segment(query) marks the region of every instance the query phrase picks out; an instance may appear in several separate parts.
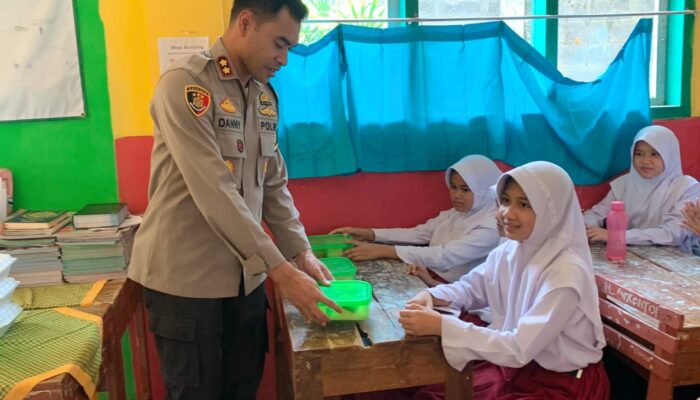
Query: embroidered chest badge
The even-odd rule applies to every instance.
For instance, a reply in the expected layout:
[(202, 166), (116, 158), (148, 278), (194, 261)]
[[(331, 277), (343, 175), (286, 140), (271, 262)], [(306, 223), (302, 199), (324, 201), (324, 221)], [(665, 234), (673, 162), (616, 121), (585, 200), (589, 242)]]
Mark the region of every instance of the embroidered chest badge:
[(232, 69), (227, 58), (223, 56), (221, 56), (217, 59), (217, 63), (219, 67), (219, 69), (222, 75), (226, 77), (232, 75)]
[(185, 87), (185, 91), (186, 101), (189, 108), (195, 116), (199, 117), (203, 115), (209, 108), (211, 100), (211, 96), (207, 90), (197, 85), (189, 85)]
[(258, 113), (262, 116), (273, 117), (277, 116), (277, 113), (273, 106), (269, 96), (265, 92), (260, 92), (258, 99)]
[(222, 110), (228, 113), (234, 113), (238, 110), (237, 109), (234, 103), (227, 97), (226, 97), (221, 101), (220, 106)]

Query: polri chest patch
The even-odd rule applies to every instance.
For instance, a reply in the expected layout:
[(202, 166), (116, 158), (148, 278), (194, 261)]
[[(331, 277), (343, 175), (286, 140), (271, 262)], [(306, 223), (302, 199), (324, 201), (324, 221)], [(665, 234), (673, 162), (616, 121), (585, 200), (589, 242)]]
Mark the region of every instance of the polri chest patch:
[(264, 92), (260, 92), (258, 99), (258, 115), (265, 117), (277, 117), (277, 112), (273, 106), (272, 102), (269, 96)]

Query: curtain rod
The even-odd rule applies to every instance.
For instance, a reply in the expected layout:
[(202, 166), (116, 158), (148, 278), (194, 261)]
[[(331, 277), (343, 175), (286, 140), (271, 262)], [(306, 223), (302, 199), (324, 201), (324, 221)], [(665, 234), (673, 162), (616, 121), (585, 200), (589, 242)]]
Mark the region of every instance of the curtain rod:
[(493, 16), (471, 17), (439, 18), (388, 18), (366, 19), (312, 19), (302, 21), (305, 23), (353, 23), (378, 22), (450, 22), (473, 21), (512, 20), (560, 19), (577, 18), (610, 18), (625, 17), (648, 16), (687, 15), (694, 15), (700, 13), (698, 10), (681, 10), (679, 11), (669, 11), (647, 12), (599, 14), (577, 14), (555, 15), (508, 16)]

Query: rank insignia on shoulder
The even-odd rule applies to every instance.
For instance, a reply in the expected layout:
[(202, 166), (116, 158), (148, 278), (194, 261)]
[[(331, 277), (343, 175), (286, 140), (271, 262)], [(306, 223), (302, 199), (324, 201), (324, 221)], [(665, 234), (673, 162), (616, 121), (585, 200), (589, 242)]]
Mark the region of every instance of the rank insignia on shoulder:
[(216, 60), (222, 75), (227, 77), (233, 74), (231, 67), (227, 58), (223, 56), (221, 56)]
[(209, 108), (211, 100), (210, 93), (205, 89), (197, 85), (187, 85), (185, 88), (186, 101), (189, 108), (195, 116), (199, 117), (206, 113)]
[(224, 111), (228, 113), (234, 113), (238, 110), (237, 109), (234, 103), (227, 97), (225, 97), (220, 104), (221, 109)]

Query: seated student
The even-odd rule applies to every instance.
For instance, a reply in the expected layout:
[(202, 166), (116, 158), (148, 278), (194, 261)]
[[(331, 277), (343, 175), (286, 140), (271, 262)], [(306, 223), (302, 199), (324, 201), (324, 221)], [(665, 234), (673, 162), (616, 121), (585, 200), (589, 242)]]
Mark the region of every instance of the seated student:
[(683, 217), (683, 219), (681, 223), (684, 228), (688, 230), (690, 234), (687, 236), (686, 240), (681, 248), (685, 251), (700, 256), (700, 199), (696, 199), (695, 202), (691, 201), (687, 201), (681, 210)]
[[(519, 398), (596, 400), (609, 398), (609, 383), (601, 360), (605, 343), (591, 258), (582, 217), (572, 181), (562, 168), (547, 162), (531, 162), (504, 174), (498, 181), (499, 212), (508, 240), (491, 252), (485, 262), (454, 283), (441, 285), (423, 291), (410, 300), (399, 317), (407, 335), (440, 335), (444, 355), (452, 367), (461, 371), (469, 361), (484, 360), (473, 365), (474, 399), (514, 399)], [(452, 317), (444, 316), (433, 310), (433, 306), (448, 306), (468, 309), (491, 306), (493, 322), (487, 329)], [(358, 395), (361, 399), (441, 399), (444, 395), (444, 385), (432, 385), (418, 388)]]
[(628, 221), (628, 229), (626, 235), (627, 244), (640, 245), (667, 245), (682, 246), (687, 234), (680, 225), (681, 217), (680, 209), (686, 200), (694, 199), (700, 196), (700, 185), (697, 180), (682, 173), (680, 153), (678, 140), (672, 131), (665, 127), (653, 125), (639, 131), (632, 146), (632, 163), (629, 173), (611, 181), (611, 190), (602, 201), (583, 214), (587, 230), (587, 236), (591, 242), (607, 241), (607, 229), (601, 228), (611, 207), (611, 201), (624, 200)]
[[(425, 223), (412, 228), (374, 229), (347, 227), (335, 229), (331, 233), (342, 233), (351, 235), (355, 240), (355, 247), (346, 251), (345, 255), (354, 260), (366, 260), (382, 258), (390, 258), (399, 259), (412, 266), (412, 271), (429, 285), (433, 286), (438, 283), (455, 281), (472, 268), (480, 264), (491, 250), (498, 245), (499, 237), (495, 222), (496, 203), (493, 188), (501, 172), (492, 160), (480, 155), (471, 155), (465, 157), (447, 169), (445, 176), (453, 208), (442, 212)], [(370, 243), (366, 241), (372, 241), (407, 245), (393, 245)], [(435, 273), (430, 275), (425, 267)]]

